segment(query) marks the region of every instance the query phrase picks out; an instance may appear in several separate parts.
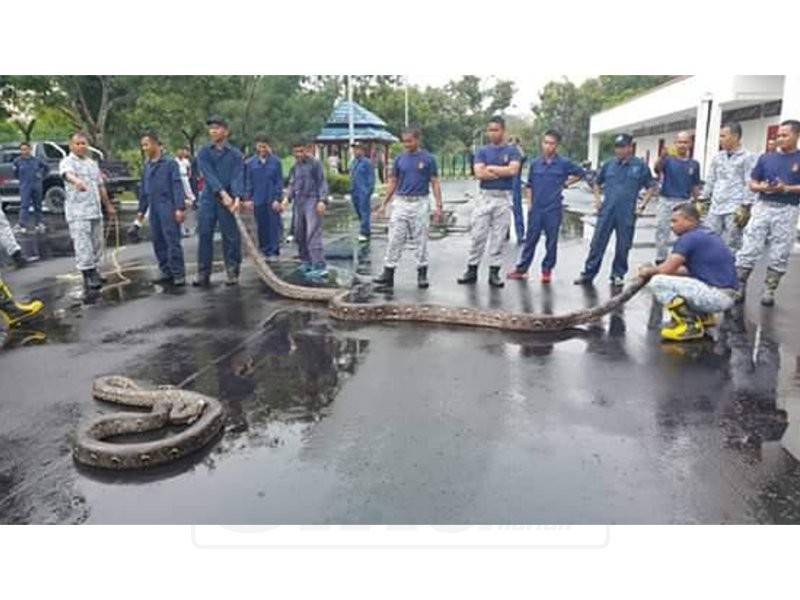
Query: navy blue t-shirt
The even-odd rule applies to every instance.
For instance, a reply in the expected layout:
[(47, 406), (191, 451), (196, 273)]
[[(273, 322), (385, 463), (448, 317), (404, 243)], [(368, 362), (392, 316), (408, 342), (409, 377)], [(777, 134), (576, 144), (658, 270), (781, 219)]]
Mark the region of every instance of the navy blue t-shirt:
[[(751, 174), (752, 179), (759, 182), (772, 182), (779, 180), (788, 185), (800, 185), (800, 150), (787, 154), (776, 152), (764, 154), (760, 156)], [(760, 193), (760, 199), (797, 206), (800, 202), (800, 194), (795, 193), (771, 194)]]
[[(504, 144), (498, 145), (490, 144), (479, 149), (475, 156), (475, 164), (481, 163), (488, 166), (491, 165), (504, 167), (508, 166), (511, 162), (517, 162), (522, 163), (522, 156), (517, 146)], [(504, 190), (508, 191), (513, 190), (514, 176), (509, 176), (491, 180), (480, 180), (480, 188), (488, 190)]]
[(698, 227), (680, 235), (673, 248), (673, 253), (679, 254), (685, 258), (685, 266), (691, 276), (711, 286), (723, 288), (738, 289), (738, 281), (736, 272), (734, 255), (728, 247), (716, 233), (704, 227)]
[(425, 196), (429, 194), (431, 178), (438, 177), (438, 169), (435, 157), (425, 150), (419, 150), (413, 153), (405, 152), (397, 157), (394, 162), (394, 176), (397, 181), (396, 194), (403, 196)]
[(531, 162), (526, 186), (532, 189), (533, 199), (532, 211), (539, 211), (560, 210), (562, 206), (564, 185), (569, 176), (578, 176), (583, 177), (585, 173), (584, 169), (567, 159), (557, 154), (548, 162), (544, 157), (539, 157)]
[(664, 180), (661, 189), (661, 194), (666, 197), (688, 199), (691, 197), (693, 188), (700, 184), (700, 167), (698, 161), (691, 159), (683, 159), (676, 157), (668, 156), (662, 164)]

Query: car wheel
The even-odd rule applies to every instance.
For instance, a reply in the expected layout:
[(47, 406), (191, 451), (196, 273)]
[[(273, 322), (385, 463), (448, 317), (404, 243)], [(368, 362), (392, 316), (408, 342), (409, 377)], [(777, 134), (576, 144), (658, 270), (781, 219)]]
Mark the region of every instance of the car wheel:
[(60, 214), (64, 212), (64, 206), (66, 199), (66, 193), (64, 189), (58, 186), (53, 186), (47, 190), (44, 196), (44, 207), (50, 212)]

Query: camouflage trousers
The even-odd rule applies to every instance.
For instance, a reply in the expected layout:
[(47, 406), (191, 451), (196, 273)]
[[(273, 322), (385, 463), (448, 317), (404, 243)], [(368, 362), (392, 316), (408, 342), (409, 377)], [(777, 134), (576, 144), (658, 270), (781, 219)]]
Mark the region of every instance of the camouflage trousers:
[(406, 245), (413, 249), (416, 257), (418, 267), (427, 266), (428, 262), (427, 247), (429, 223), (429, 197), (397, 196), (394, 201), (389, 224), (388, 242), (385, 258), (385, 266), (389, 268), (396, 268)]
[(718, 234), (730, 249), (736, 251), (741, 248), (742, 240), (742, 229), (735, 224), (735, 213), (728, 213), (726, 214), (708, 214), (704, 219), (705, 226)]
[(82, 219), (68, 222), (69, 231), (73, 244), (77, 268), (82, 271), (97, 268), (101, 263), (103, 252), (103, 219)]
[(736, 267), (753, 268), (769, 246), (767, 268), (782, 273), (786, 272), (790, 255), (797, 236), (797, 224), (800, 207), (765, 201), (758, 201), (753, 206), (750, 221), (744, 230), (742, 247), (736, 255)]
[(0, 208), (0, 246), (5, 250), (8, 255), (11, 255), (20, 250), (20, 247), (13, 233), (9, 222), (2, 208)]
[(655, 233), (656, 253), (656, 260), (660, 262), (666, 259), (671, 245), (673, 234), (671, 228), (671, 221), (672, 209), (679, 204), (688, 201), (686, 199), (661, 196), (658, 201), (656, 212), (656, 229)]
[(724, 289), (711, 286), (691, 276), (654, 275), (646, 286), (660, 304), (667, 304), (680, 295), (691, 309), (701, 313), (713, 313), (728, 310), (735, 304), (735, 291), (731, 289)]
[(506, 238), (510, 228), (512, 213), (512, 191), (494, 190), (481, 190), (472, 214), (471, 225), (471, 242), (467, 261), (467, 265), (478, 265), (483, 255), (488, 241), (488, 262), (490, 267), (497, 267), (503, 265), (503, 256), (506, 244)]

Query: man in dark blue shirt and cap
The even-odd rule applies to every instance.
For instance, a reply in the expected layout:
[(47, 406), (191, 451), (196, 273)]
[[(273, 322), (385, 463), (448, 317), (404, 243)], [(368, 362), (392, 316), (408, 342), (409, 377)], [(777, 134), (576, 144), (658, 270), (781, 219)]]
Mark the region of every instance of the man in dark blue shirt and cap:
[(193, 285), (200, 287), (209, 287), (213, 256), (213, 241), (214, 231), (218, 222), (221, 229), (224, 259), (226, 267), (226, 285), (234, 285), (238, 283), (241, 260), (241, 242), (239, 233), (233, 214), (239, 210), (241, 199), (244, 195), (244, 158), (241, 152), (228, 142), (229, 129), (227, 121), (221, 117), (215, 116), (207, 120), (208, 131), (211, 142), (200, 150), (197, 157), (197, 165), (205, 183), (199, 200), (198, 219), (199, 244), (198, 249), (198, 273)]
[(31, 210), (33, 209), (36, 231), (42, 233), (46, 231), (42, 216), (42, 204), (43, 180), (50, 170), (47, 164), (31, 154), (31, 144), (24, 142), (19, 145), (20, 155), (13, 161), (13, 174), (19, 180), (20, 200), (19, 224), (14, 229), (14, 233), (28, 233), (27, 225)]
[(149, 216), (152, 241), (161, 274), (155, 282), (162, 284), (171, 283), (177, 287), (185, 286), (185, 266), (181, 240), (181, 226), (185, 219), (185, 200), (179, 165), (173, 157), (163, 152), (156, 132), (148, 132), (141, 137), (141, 147), (146, 159), (140, 189), (138, 216), (140, 223), (149, 209)]
[(259, 247), (267, 259), (278, 257), (280, 252), (280, 239), (282, 234), (283, 190), (283, 184), (282, 165), (280, 159), (273, 154), (267, 136), (258, 136), (255, 141), (256, 153), (246, 163), (246, 187), (248, 200), (253, 203), (253, 209), (257, 227)]
[[(583, 271), (574, 283), (580, 285), (590, 285), (600, 269), (601, 262), (612, 233), (615, 233), (616, 245), (610, 280), (613, 286), (622, 286), (628, 267), (628, 254), (632, 245), (635, 229), (638, 196), (642, 188), (648, 189), (642, 203), (646, 204), (657, 189), (656, 183), (648, 166), (644, 161), (634, 156), (633, 139), (630, 134), (620, 134), (615, 137), (614, 144), (615, 157), (602, 165), (594, 187), (596, 202), (600, 205), (597, 220), (588, 255)], [(601, 190), (605, 198), (601, 201), (600, 196)]]
[(366, 148), (362, 142), (353, 142), (354, 160), (350, 168), (351, 180), (351, 195), (353, 204), (360, 223), (359, 242), (363, 243), (368, 242), (371, 234), (371, 200), (375, 186), (375, 170), (370, 160), (366, 155)]

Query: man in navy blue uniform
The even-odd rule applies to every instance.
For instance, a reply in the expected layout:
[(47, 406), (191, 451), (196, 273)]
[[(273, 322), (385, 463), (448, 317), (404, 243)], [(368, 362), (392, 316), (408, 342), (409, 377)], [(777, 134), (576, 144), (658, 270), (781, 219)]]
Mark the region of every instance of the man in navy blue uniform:
[(46, 230), (42, 217), (42, 204), (43, 180), (49, 171), (48, 165), (31, 154), (31, 147), (29, 143), (24, 142), (19, 145), (20, 155), (13, 162), (13, 174), (19, 180), (20, 200), (19, 224), (14, 228), (14, 233), (28, 233), (28, 221), (32, 207), (33, 210), (36, 231), (42, 233)]
[(181, 226), (185, 218), (185, 200), (179, 165), (173, 157), (163, 152), (157, 134), (149, 132), (142, 136), (140, 143), (146, 159), (140, 189), (138, 217), (141, 222), (149, 208), (149, 218), (153, 245), (161, 275), (155, 282), (162, 284), (170, 283), (179, 287), (185, 285), (185, 268), (183, 252), (181, 244)]
[(246, 162), (246, 179), (247, 197), (252, 204), (257, 227), (259, 247), (267, 259), (280, 256), (280, 239), (282, 234), (283, 190), (282, 162), (272, 153), (268, 138), (260, 136), (255, 139), (256, 154)]
[(351, 195), (353, 204), (360, 223), (359, 242), (364, 243), (369, 241), (371, 230), (371, 198), (374, 192), (375, 184), (375, 170), (370, 160), (366, 155), (366, 150), (362, 142), (354, 142), (353, 146), (355, 158), (350, 168), (351, 180)]
[(542, 155), (531, 162), (527, 182), (528, 194), (531, 203), (528, 220), (528, 227), (523, 248), (515, 269), (508, 274), (507, 278), (517, 280), (526, 279), (540, 237), (543, 231), (546, 237), (546, 253), (541, 265), (541, 283), (550, 283), (552, 271), (556, 263), (558, 238), (563, 212), (563, 189), (584, 177), (584, 169), (556, 152), (561, 138), (560, 134), (553, 130), (547, 130), (542, 141)]
[[(583, 271), (574, 283), (578, 285), (590, 285), (600, 269), (601, 262), (612, 233), (614, 233), (616, 241), (615, 255), (610, 279), (613, 286), (621, 286), (628, 269), (628, 254), (632, 245), (638, 208), (637, 204), (639, 193), (643, 188), (647, 190), (641, 204), (646, 204), (658, 188), (647, 163), (633, 155), (633, 137), (628, 134), (618, 134), (614, 141), (615, 157), (603, 164), (595, 182), (594, 190), (596, 203), (599, 207), (597, 221), (588, 256)], [(601, 201), (601, 190), (604, 197)]]
[(241, 243), (238, 229), (233, 214), (239, 210), (244, 191), (244, 158), (241, 152), (228, 142), (229, 128), (226, 120), (218, 116), (207, 119), (208, 132), (211, 142), (200, 150), (197, 157), (198, 168), (204, 179), (205, 185), (199, 199), (198, 222), (199, 243), (198, 248), (198, 273), (193, 285), (200, 287), (209, 287), (213, 256), (213, 241), (214, 231), (218, 221), (222, 236), (224, 260), (226, 267), (226, 285), (237, 285), (241, 261)]

